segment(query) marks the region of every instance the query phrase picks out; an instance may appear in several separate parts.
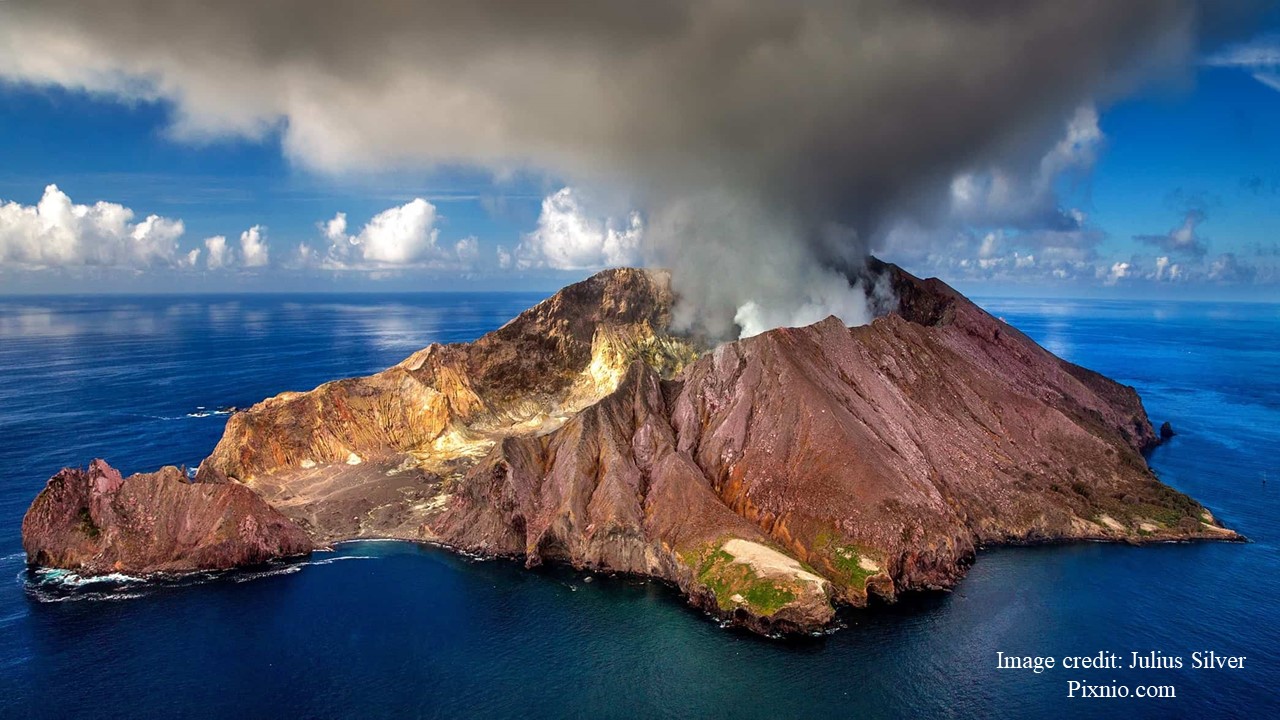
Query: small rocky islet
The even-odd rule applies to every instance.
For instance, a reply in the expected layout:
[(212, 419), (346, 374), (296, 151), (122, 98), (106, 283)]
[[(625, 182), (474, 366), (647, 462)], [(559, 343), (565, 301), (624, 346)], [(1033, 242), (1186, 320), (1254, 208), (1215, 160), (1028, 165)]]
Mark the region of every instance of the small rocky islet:
[(1172, 431), (1155, 432), (1135, 390), (1057, 357), (936, 279), (921, 280), (893, 265), (871, 261), (866, 271), (892, 287), (897, 306), (868, 325), (849, 328), (833, 317), (807, 327), (783, 328), (716, 346), (671, 331), (673, 295), (667, 273), (635, 269), (610, 269), (568, 287), (473, 343), (429, 346), (383, 372), (278, 395), (229, 416), (225, 434), (192, 479), (176, 467), (124, 477), (101, 460), (57, 473), (37, 496), (23, 520), (23, 543), (30, 566), (70, 569), (81, 575), (175, 573), (251, 566), (357, 538), (390, 538), (435, 543), (467, 552), (648, 576), (671, 582), (696, 605), (727, 621), (766, 634), (818, 631), (831, 626), (838, 605), (865, 606), (872, 595), (890, 602), (903, 592), (951, 588), (963, 577), (980, 546), (1089, 540), (1127, 542), (1242, 539), (1191, 498), (1159, 482), (1144, 455)]

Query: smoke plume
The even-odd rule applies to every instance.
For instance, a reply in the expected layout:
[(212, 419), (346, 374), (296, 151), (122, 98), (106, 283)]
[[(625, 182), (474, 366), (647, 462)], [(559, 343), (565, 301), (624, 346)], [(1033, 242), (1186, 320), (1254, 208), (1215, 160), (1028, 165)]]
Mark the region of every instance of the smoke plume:
[(573, 182), (606, 188), (645, 212), (649, 260), (672, 267), (685, 324), (720, 336), (809, 321), (833, 311), (850, 324), (865, 322), (873, 310), (853, 282), (874, 240), (901, 217), (925, 224), (946, 200), (951, 179), (972, 168), (1011, 167), (1029, 176), (1077, 107), (1124, 91), (1153, 72), (1182, 65), (1197, 50), (1204, 19), (1195, 5), (1175, 0), (938, 2), (885, 0), (645, 2), (595, 0), (370, 2), (280, 0), (200, 2), (14, 0), (0, 5), (0, 77), (173, 103), (175, 137), (195, 140), (231, 134), (258, 137), (278, 132), (292, 160), (330, 172), (447, 165), (547, 173)]

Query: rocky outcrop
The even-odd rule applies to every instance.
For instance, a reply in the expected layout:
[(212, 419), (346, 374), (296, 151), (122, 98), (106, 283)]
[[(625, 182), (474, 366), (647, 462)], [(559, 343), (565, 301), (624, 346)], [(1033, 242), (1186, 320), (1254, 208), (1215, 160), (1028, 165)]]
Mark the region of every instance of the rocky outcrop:
[[(320, 542), (372, 536), (433, 541), (468, 551), (657, 577), (675, 583), (694, 603), (723, 618), (768, 633), (814, 630), (831, 622), (836, 606), (956, 584), (983, 545), (1081, 540), (1144, 541), (1239, 538), (1194, 501), (1158, 482), (1142, 454), (1159, 442), (1135, 391), (1052, 355), (937, 280), (922, 280), (874, 260), (868, 270), (893, 289), (898, 307), (865, 327), (849, 328), (833, 317), (805, 328), (782, 328), (702, 352), (700, 343), (668, 333), (673, 299), (665, 275), (635, 270), (609, 270), (557, 294), (476, 343), (429, 347), (383, 373), (278, 396), (232, 416), (222, 441), (198, 471), (199, 486), (253, 491)], [(157, 517), (171, 514), (165, 499), (150, 506)], [(58, 565), (63, 557), (47, 553), (32, 561)]]
[(612, 391), (631, 359), (642, 358), (668, 376), (698, 356), (690, 342), (665, 335), (673, 302), (666, 274), (617, 268), (568, 287), (473, 343), (429, 346), (389, 369), (368, 377), (337, 380), (305, 393), (284, 393), (231, 416), (224, 437), (198, 470), (200, 481), (238, 480), (250, 484), (261, 474), (333, 463), (357, 463), (398, 453), (413, 454), (436, 470), (448, 472), (451, 461), (483, 453), (503, 436), (547, 432)]
[(153, 473), (135, 474), (126, 478), (102, 460), (94, 460), (87, 469), (65, 469), (49, 480), (28, 511), (23, 522), (23, 545), (29, 560), (34, 565), (72, 569), (85, 576), (112, 573), (139, 575), (241, 567), (259, 564), (275, 558), (309, 553), (313, 545), (309, 536), (245, 486), (188, 483), (182, 470), (171, 466)]
[(438, 507), (445, 491), (504, 437), (545, 435), (614, 390), (628, 365), (638, 358), (668, 378), (698, 357), (699, 347), (692, 340), (667, 335), (673, 301), (666, 273), (615, 268), (568, 287), (473, 343), (429, 346), (386, 371), (367, 377), (338, 380), (304, 393), (284, 393), (231, 416), (223, 438), (198, 470), (200, 482), (236, 481), (248, 485), (324, 541), (385, 536), (428, 538), (421, 528)]

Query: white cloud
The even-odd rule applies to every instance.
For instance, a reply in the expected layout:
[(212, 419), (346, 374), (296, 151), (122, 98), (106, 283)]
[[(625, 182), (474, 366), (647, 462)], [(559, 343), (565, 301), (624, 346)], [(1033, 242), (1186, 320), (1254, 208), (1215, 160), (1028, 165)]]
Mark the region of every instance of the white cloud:
[(1131, 265), (1127, 262), (1115, 262), (1107, 273), (1105, 277), (1104, 283), (1108, 285), (1114, 285), (1120, 280), (1128, 276)]
[(1060, 210), (1054, 187), (1055, 181), (1063, 175), (1088, 171), (1092, 168), (1105, 138), (1099, 126), (1097, 110), (1091, 103), (1078, 107), (1065, 126), (1063, 136), (1042, 156), (1035, 167), (1028, 169), (993, 166), (959, 174), (951, 182), (951, 212), (956, 220), (973, 225), (1066, 229), (1080, 224), (1076, 216), (1077, 210)]
[(461, 264), (466, 265), (474, 265), (478, 259), (479, 255), (479, 246), (478, 239), (472, 235), (455, 243), (454, 251)]
[(980, 234), (970, 229), (951, 229), (940, 232), (901, 225), (895, 228), (886, 240), (882, 256), (919, 272), (932, 273), (951, 280), (1031, 282), (1102, 277), (1110, 267), (1105, 264), (1099, 273), (1098, 246), (1104, 236), (1100, 230), (1090, 225), (1083, 213), (1077, 213), (1073, 221), (1078, 227), (1060, 230), (1045, 229), (1021, 231), (1006, 229), (989, 230)]
[[(321, 267), (342, 270), (385, 270), (399, 268), (463, 269), (474, 267), (479, 254), (479, 242), (474, 236), (457, 241), (451, 248), (439, 245), (438, 215), (436, 207), (425, 199), (416, 198), (405, 205), (390, 208), (376, 215), (357, 234), (349, 234), (347, 214), (339, 212), (331, 219), (318, 225), (328, 244), (328, 251), (318, 261)], [(318, 254), (306, 244), (299, 247), (298, 258), (305, 264), (315, 262)]]
[(269, 250), (265, 238), (265, 229), (260, 225), (255, 225), (241, 234), (240, 242), (243, 267), (249, 268), (266, 266), (269, 262)]
[(1236, 68), (1250, 73), (1255, 80), (1272, 89), (1280, 91), (1280, 36), (1270, 36), (1235, 45), (1205, 60), (1206, 65), (1220, 67)]
[(239, 240), (239, 252), (230, 244), (225, 236), (219, 235), (206, 238), (203, 242), (205, 249), (205, 268), (210, 271), (227, 270), (239, 267), (244, 269), (266, 267), (270, 262), (270, 253), (266, 237), (266, 228), (260, 225), (256, 225), (241, 233)]
[(230, 264), (233, 260), (230, 249), (228, 248), (225, 236), (214, 236), (205, 239), (204, 242), (207, 252), (206, 257), (206, 267), (210, 270), (215, 270), (220, 269)]
[(499, 247), (499, 263), (523, 269), (543, 267), (570, 270), (584, 270), (637, 264), (640, 260), (644, 226), (638, 212), (631, 212), (623, 223), (611, 218), (598, 218), (588, 214), (574, 188), (565, 187), (544, 199), (536, 229), (525, 236), (512, 254)]
[(1155, 272), (1153, 278), (1157, 282), (1162, 281), (1175, 282), (1183, 279), (1184, 275), (1182, 266), (1178, 263), (1171, 262), (1169, 256), (1161, 256), (1156, 258), (1155, 263)]
[(297, 245), (295, 252), (296, 264), (305, 267), (309, 267), (317, 263), (317, 258), (315, 250), (309, 244), (302, 242)]
[(437, 249), (438, 231), (434, 226), (436, 221), (436, 206), (418, 197), (405, 205), (389, 209), (373, 217), (357, 237), (350, 240), (351, 244), (358, 246), (364, 260), (396, 265), (409, 263), (419, 260), (431, 251)]
[(1062, 133), (1033, 163), (1019, 166), (988, 165), (957, 174), (950, 183), (950, 205), (934, 227), (903, 221), (889, 231), (877, 251), (889, 259), (955, 279), (1023, 281), (1102, 278), (1111, 270), (1106, 263), (1099, 267), (1098, 247), (1105, 235), (1080, 209), (1063, 207), (1056, 190), (1062, 178), (1089, 173), (1106, 138), (1100, 129), (1098, 112), (1091, 103), (1079, 106), (1062, 127)]
[(92, 205), (77, 205), (55, 185), (50, 184), (36, 206), (25, 206), (13, 201), (0, 205), (0, 266), (7, 265), (36, 268), (92, 266), (138, 269), (161, 266), (181, 266), (189, 256), (178, 253), (178, 240), (185, 231), (183, 221), (151, 215), (139, 222), (133, 222), (134, 211), (122, 205), (100, 201)]

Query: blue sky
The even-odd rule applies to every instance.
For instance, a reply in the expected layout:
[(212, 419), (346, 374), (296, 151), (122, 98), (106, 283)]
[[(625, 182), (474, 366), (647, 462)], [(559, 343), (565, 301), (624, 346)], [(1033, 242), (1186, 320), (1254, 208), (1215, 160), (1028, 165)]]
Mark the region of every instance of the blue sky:
[[(0, 203), (10, 214), (0, 214), (0, 292), (194, 292), (322, 290), (550, 290), (608, 264), (642, 261), (646, 215), (615, 205), (604, 211), (587, 202), (590, 191), (550, 172), (412, 163), (334, 171), (321, 162), (303, 162), (285, 117), (244, 132), (190, 132), (183, 129), (190, 97), (170, 91), (122, 92), (120, 84), (54, 80), (25, 69), (0, 80)], [(1005, 226), (990, 219), (901, 235), (909, 240), (876, 240), (879, 253), (921, 275), (939, 275), (970, 293), (990, 295), (1147, 296), (1280, 300), (1280, 101), (1280, 40), (1264, 28), (1212, 55), (1200, 55), (1176, 81), (1143, 85), (1118, 101), (1086, 104), (1098, 112), (1078, 125), (1086, 137), (1040, 190), (1059, 213), (1073, 217), (1071, 231), (1047, 241), (1041, 229)], [(114, 230), (74, 230), (75, 247), (58, 255), (39, 251), (40, 204), (53, 184), (68, 208), (106, 203), (133, 214)], [(148, 250), (131, 250), (127, 236), (146, 233)], [(138, 225), (152, 214), (163, 219), (153, 228)], [(111, 215), (109, 209), (85, 212), (91, 218)], [(340, 225), (326, 224), (344, 212)]]
[[(1172, 92), (1141, 97), (1121, 103), (1103, 114), (1100, 125), (1109, 139), (1092, 176), (1089, 191), (1098, 222), (1110, 232), (1107, 247), (1125, 251), (1134, 235), (1164, 232), (1180, 223), (1187, 200), (1204, 203), (1207, 217), (1201, 228), (1214, 249), (1247, 255), (1256, 244), (1274, 249), (1280, 241), (1280, 177), (1280, 93), (1234, 69), (1207, 67), (1198, 72), (1195, 87), (1189, 92)], [(1256, 178), (1263, 187), (1250, 186)]]
[[(453, 169), (343, 175), (316, 172), (294, 164), (283, 154), (279, 132), (257, 139), (226, 137), (194, 142), (171, 136), (173, 105), (163, 101), (122, 101), (111, 96), (50, 86), (10, 83), (0, 85), (0, 200), (34, 206), (52, 183), (78, 203), (110, 202), (127, 206), (139, 217), (152, 214), (181, 219), (185, 226), (181, 250), (200, 248), (203, 238), (218, 235), (233, 237), (256, 224), (266, 227), (271, 247), (281, 249), (321, 239), (317, 225), (342, 212), (360, 223), (389, 208), (421, 197), (437, 207), (440, 215), (437, 225), (445, 241), (474, 236), (489, 255), (501, 244), (512, 246), (536, 226), (543, 198), (555, 189), (536, 179), (515, 179), (498, 183), (488, 173)], [(193, 288), (208, 291), (341, 290), (436, 290), (551, 289), (583, 272), (502, 273), (427, 273), (372, 280), (362, 275), (336, 272), (260, 273), (245, 278), (227, 273), (207, 279), (152, 271), (144, 284), (108, 274), (126, 292), (139, 290), (143, 284), (165, 292)], [(41, 267), (5, 276), (10, 291), (59, 292), (65, 274)]]

